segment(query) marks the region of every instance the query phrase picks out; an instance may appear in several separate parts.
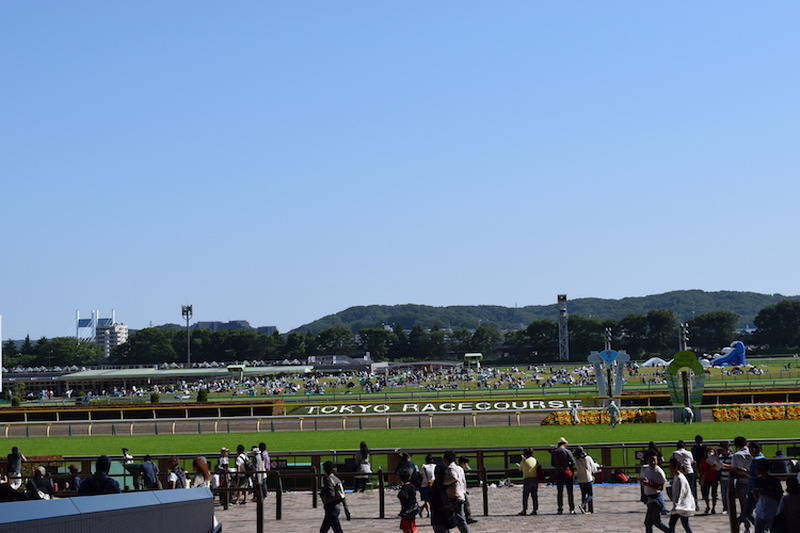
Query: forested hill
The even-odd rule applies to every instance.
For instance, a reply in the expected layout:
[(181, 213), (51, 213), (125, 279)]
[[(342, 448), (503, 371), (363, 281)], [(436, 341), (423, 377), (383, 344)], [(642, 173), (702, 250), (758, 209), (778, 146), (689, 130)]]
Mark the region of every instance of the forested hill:
[[(484, 305), (476, 306), (456, 306), (438, 307), (412, 304), (355, 306), (294, 329), (294, 331), (316, 333), (337, 325), (342, 325), (356, 332), (360, 329), (399, 324), (408, 329), (419, 323), (422, 327), (458, 328), (474, 329), (479, 325), (491, 326), (504, 330), (516, 330), (523, 329), (534, 320), (544, 319), (558, 321), (557, 303), (549, 305), (510, 307)], [(652, 309), (671, 309), (679, 320), (690, 320), (692, 316), (719, 310), (731, 311), (740, 315), (739, 327), (752, 326), (754, 317), (762, 308), (786, 300), (800, 300), (800, 296), (771, 295), (749, 292), (726, 291), (710, 292), (699, 290), (684, 290), (640, 297), (629, 297), (621, 299), (577, 298), (568, 302), (568, 313), (590, 317), (620, 319), (631, 314), (645, 314)]]

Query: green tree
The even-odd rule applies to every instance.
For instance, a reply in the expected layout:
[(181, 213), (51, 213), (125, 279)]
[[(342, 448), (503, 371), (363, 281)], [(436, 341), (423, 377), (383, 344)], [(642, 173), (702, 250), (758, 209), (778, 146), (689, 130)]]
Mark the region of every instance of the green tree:
[(153, 328), (145, 328), (130, 336), (127, 342), (112, 350), (112, 359), (119, 363), (130, 364), (174, 362), (178, 360), (178, 355), (173, 346), (173, 332), (160, 330)]
[(429, 351), (429, 335), (420, 324), (415, 324), (412, 328), (408, 336), (408, 351), (406, 355), (416, 360), (423, 360), (428, 359)]
[(602, 351), (604, 347), (604, 326), (601, 320), (591, 317), (584, 317), (574, 314), (569, 316), (568, 320), (569, 334), (569, 346), (572, 359), (585, 360), (591, 351)]
[(754, 323), (756, 327), (755, 337), (760, 344), (769, 345), (771, 349), (780, 349), (795, 348), (800, 346), (800, 301), (785, 300), (776, 304), (765, 307), (759, 311), (755, 318)]
[(736, 329), (736, 324), (740, 317), (736, 313), (721, 310), (698, 315), (688, 322), (689, 326), (689, 344), (696, 350), (711, 352), (719, 350), (723, 347), (727, 346), (734, 340)]
[(50, 366), (88, 365), (102, 361), (104, 357), (103, 349), (97, 344), (72, 337), (57, 337), (48, 340), (38, 347), (38, 360), (39, 364)]
[(646, 348), (648, 335), (648, 323), (646, 315), (630, 314), (619, 320), (616, 335), (619, 340), (619, 349), (624, 350), (630, 355), (635, 357), (643, 354)]
[(482, 353), (486, 357), (490, 357), (496, 353), (502, 337), (496, 328), (487, 326), (478, 326), (472, 335), (470, 342), (470, 351)]
[(353, 332), (344, 326), (340, 325), (336, 325), (320, 332), (317, 336), (316, 340), (317, 344), (317, 350), (319, 355), (350, 355), (348, 356), (358, 355), (357, 350), (357, 346)]
[(362, 352), (369, 352), (372, 359), (376, 361), (382, 361), (388, 359), (392, 349), (393, 345), (397, 343), (397, 336), (393, 331), (382, 328), (364, 328), (359, 331), (359, 336), (360, 340), (359, 344)]
[(31, 343), (30, 335), (26, 335), (19, 353), (23, 355), (36, 355), (36, 350), (32, 342)]
[(559, 348), (558, 325), (556, 322), (549, 320), (535, 320), (525, 329), (530, 340), (531, 352), (544, 358), (557, 357)]
[(409, 350), (409, 344), (407, 335), (402, 324), (398, 322), (392, 326), (392, 330), (396, 338), (396, 342), (390, 349), (390, 358), (394, 360), (398, 360), (408, 356)]
[(678, 351), (678, 322), (673, 311), (664, 309), (648, 311), (647, 316), (648, 329), (646, 347), (647, 351), (652, 354), (660, 354), (664, 355), (673, 354)]

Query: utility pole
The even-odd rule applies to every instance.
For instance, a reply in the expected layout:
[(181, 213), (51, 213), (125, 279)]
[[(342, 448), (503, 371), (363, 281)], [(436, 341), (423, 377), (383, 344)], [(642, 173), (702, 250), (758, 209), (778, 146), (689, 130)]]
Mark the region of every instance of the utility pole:
[(188, 368), (191, 368), (191, 347), (190, 320), (192, 317), (192, 305), (181, 305), (182, 315), (186, 322), (187, 340), (187, 362)]

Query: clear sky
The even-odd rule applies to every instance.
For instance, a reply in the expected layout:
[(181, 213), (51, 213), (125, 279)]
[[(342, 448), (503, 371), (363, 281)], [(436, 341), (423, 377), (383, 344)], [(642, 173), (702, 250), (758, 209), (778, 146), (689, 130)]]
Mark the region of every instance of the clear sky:
[(509, 306), (554, 303), (559, 292), (578, 297), (623, 298), (680, 289), (733, 290), (800, 294), (798, 210), (800, 203), (800, 4), (794, 1), (625, 2), (465, 1), (6, 1), (0, 3), (0, 155), (1, 197), (0, 309), (4, 338), (74, 335), (74, 315), (97, 309), (134, 328), (181, 321), (180, 305), (194, 305), (194, 321), (248, 319), (253, 326), (276, 325), (282, 332), (354, 305), (411, 303), (433, 305), (492, 304)]

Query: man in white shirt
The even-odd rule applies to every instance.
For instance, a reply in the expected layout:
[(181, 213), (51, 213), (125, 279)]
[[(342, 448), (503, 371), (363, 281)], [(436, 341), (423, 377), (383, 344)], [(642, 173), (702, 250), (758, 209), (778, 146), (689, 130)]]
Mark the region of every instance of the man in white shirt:
[(651, 452), (647, 456), (646, 463), (642, 467), (640, 474), (640, 482), (643, 488), (644, 495), (646, 498), (647, 512), (644, 523), (646, 533), (652, 533), (655, 527), (666, 533), (670, 531), (669, 527), (661, 521), (661, 513), (664, 508), (664, 501), (662, 492), (667, 480), (664, 472), (658, 465), (658, 458), (656, 454)]
[(730, 465), (725, 465), (731, 472), (731, 476), (735, 483), (737, 498), (740, 504), (739, 511), (738, 522), (745, 524), (745, 531), (749, 531), (749, 523), (746, 512), (746, 505), (749, 488), (748, 483), (749, 471), (752, 461), (752, 457), (747, 446), (747, 438), (739, 436), (734, 439), (734, 445), (737, 450), (732, 456)]
[(466, 495), (466, 481), (464, 471), (456, 462), (456, 454), (452, 451), (446, 451), (443, 455), (443, 461), (446, 467), (444, 483), (447, 495), (455, 509), (455, 516), (456, 526), (461, 533), (469, 533), (470, 529), (466, 519), (464, 506)]
[(675, 457), (683, 468), (683, 472), (689, 484), (693, 496), (697, 502), (696, 496), (695, 469), (696, 464), (692, 453), (685, 448), (685, 444), (683, 440), (678, 440), (676, 447), (677, 449), (673, 452), (672, 457)]

